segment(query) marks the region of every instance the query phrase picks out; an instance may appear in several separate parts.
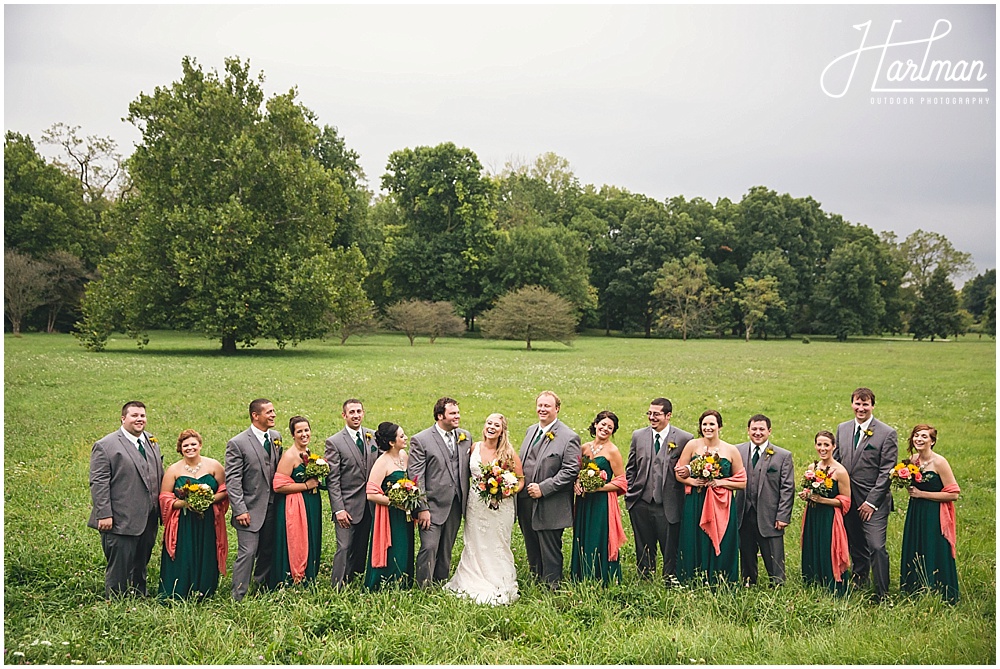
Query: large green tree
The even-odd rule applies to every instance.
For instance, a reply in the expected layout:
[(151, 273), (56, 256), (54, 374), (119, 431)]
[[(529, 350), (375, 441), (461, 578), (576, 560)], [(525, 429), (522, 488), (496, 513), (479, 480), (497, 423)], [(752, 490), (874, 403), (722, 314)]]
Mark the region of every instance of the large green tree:
[(148, 327), (162, 326), (194, 329), (221, 341), (223, 351), (235, 352), (237, 343), (251, 347), (259, 338), (273, 338), (280, 345), (322, 335), (329, 326), (328, 311), (362, 300), (363, 263), (356, 250), (333, 248), (338, 220), (347, 206), (343, 187), (318, 157), (320, 133), (312, 113), (296, 101), (295, 89), (264, 101), (262, 74), (252, 77), (249, 62), (226, 58), (224, 75), (204, 71), (193, 58), (183, 58), (181, 80), (138, 97), (130, 106), (128, 118), (143, 134), (128, 164), (136, 194), (124, 202), (122, 215), (130, 230), (121, 245), (101, 268), (104, 278), (87, 286), (81, 331), (85, 344), (100, 349), (111, 329), (122, 329), (143, 341)]
[(815, 306), (814, 313), (821, 330), (835, 335), (842, 342), (854, 334), (874, 334), (880, 331), (881, 323), (885, 313), (885, 303), (875, 277), (874, 251), (861, 241), (852, 241), (835, 248), (826, 262), (822, 277), (818, 283), (814, 297)]
[(568, 345), (575, 336), (575, 319), (572, 306), (567, 300), (544, 288), (537, 286), (526, 286), (501, 296), (494, 307), (483, 315), (481, 322), (483, 337), (498, 339), (521, 340), (526, 341), (526, 349), (531, 350), (533, 341), (548, 340), (561, 342)]
[(698, 335), (712, 324), (716, 306), (722, 296), (722, 291), (709, 279), (709, 263), (696, 254), (691, 254), (680, 260), (670, 260), (664, 263), (658, 272), (651, 295), (657, 307), (658, 324), (662, 329), (675, 331), (681, 334), (683, 341), (693, 335)]
[(387, 271), (395, 297), (452, 302), (471, 328), (477, 314), (487, 306), (487, 273), (496, 243), (494, 184), (484, 176), (481, 164), (473, 151), (448, 142), (432, 147), (408, 148), (391, 153), (382, 183), (399, 209), (403, 226), (394, 242), (393, 260)]
[(920, 295), (936, 269), (940, 268), (944, 270), (947, 277), (953, 277), (963, 272), (972, 270), (974, 266), (970, 254), (955, 249), (951, 242), (942, 234), (918, 229), (913, 232), (899, 245), (899, 249), (907, 265), (904, 281), (914, 286)]
[(996, 289), (996, 269), (991, 269), (986, 272), (978, 275), (967, 281), (962, 288), (961, 297), (962, 306), (978, 319), (981, 319), (986, 309), (991, 291)]
[(962, 319), (959, 313), (959, 304), (958, 295), (948, 277), (948, 271), (946, 267), (939, 265), (933, 271), (925, 284), (920, 298), (917, 303), (909, 328), (915, 339), (919, 340), (928, 337), (933, 341), (935, 337), (945, 338), (952, 334), (961, 334)]

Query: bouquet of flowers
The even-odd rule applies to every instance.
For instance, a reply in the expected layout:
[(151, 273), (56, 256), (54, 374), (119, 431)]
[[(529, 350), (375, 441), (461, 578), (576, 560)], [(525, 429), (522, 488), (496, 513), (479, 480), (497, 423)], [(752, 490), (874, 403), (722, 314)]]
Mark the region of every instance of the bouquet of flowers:
[(481, 499), (493, 510), (498, 510), (502, 500), (511, 496), (517, 488), (518, 478), (514, 472), (500, 465), (498, 461), (488, 463), (480, 462), (477, 472), (473, 473), (471, 483)]
[(405, 478), (395, 482), (389, 489), (387, 493), (391, 505), (406, 512), (406, 519), (408, 523), (412, 520), (411, 513), (418, 505), (420, 501), (426, 498), (426, 494), (421, 491), (415, 481)]
[[(330, 474), (330, 466), (324, 459), (315, 454), (307, 452), (301, 455), (305, 469), (304, 475), (306, 479), (311, 478), (323, 479)], [(313, 494), (317, 493), (318, 487), (311, 490)]]
[(695, 456), (689, 463), (690, 471), (692, 477), (708, 481), (720, 478), (722, 477), (721, 460), (716, 450), (703, 455)]
[(210, 485), (202, 483), (189, 483), (175, 489), (175, 496), (187, 502), (188, 508), (199, 515), (202, 515), (213, 503), (215, 494)]
[(824, 498), (833, 498), (833, 491), (834, 479), (831, 475), (829, 468), (820, 467), (818, 461), (814, 461), (812, 470), (807, 470), (803, 475), (801, 487), (805, 490)]
[(587, 456), (583, 456), (580, 471), (578, 475), (578, 482), (585, 493), (591, 493), (604, 486), (607, 482), (607, 475), (596, 463), (593, 459)]
[(917, 465), (903, 461), (896, 465), (890, 472), (890, 484), (893, 488), (904, 489), (912, 486), (917, 483), (922, 483), (925, 479), (924, 473)]

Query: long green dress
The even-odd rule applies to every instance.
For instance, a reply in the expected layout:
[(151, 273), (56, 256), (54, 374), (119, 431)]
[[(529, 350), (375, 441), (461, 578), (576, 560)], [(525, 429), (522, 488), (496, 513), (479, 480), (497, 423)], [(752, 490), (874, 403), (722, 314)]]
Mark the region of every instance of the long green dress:
[[(849, 578), (849, 572), (844, 572), (839, 583), (834, 578), (831, 553), (832, 533), (834, 514), (839, 512), (836, 507), (815, 503), (809, 503), (806, 509), (802, 532), (801, 567), (803, 582), (821, 585), (838, 595), (845, 595)], [(839, 494), (839, 486), (835, 480), (832, 492), (834, 497)]]
[[(217, 508), (213, 505), (200, 517), (194, 512), (184, 509), (178, 514), (177, 542), (174, 559), (170, 558), (165, 546), (162, 551), (158, 595), (161, 599), (183, 599), (191, 596), (208, 597), (214, 593), (218, 584), (219, 574), (214, 517)], [(210, 473), (197, 478), (184, 475), (176, 478), (175, 489), (193, 482), (209, 484), (216, 493), (220, 485)]]
[[(322, 533), (322, 509), (321, 500), (324, 495), (318, 491), (322, 488), (317, 488), (312, 492), (299, 493), (303, 499), (307, 523), (308, 553), (304, 579), (300, 583), (307, 583), (315, 578), (319, 571)], [(285, 507), (287, 495), (275, 494), (275, 544), (272, 567), (268, 575), (268, 587), (273, 589), (283, 584), (288, 585), (293, 584), (288, 553)], [(300, 464), (292, 470), (291, 478), (297, 483), (305, 483), (305, 464)]]
[[(609, 561), (608, 556), (609, 524), (609, 498), (607, 492), (598, 492), (576, 497), (571, 563), (571, 578), (575, 581), (587, 579), (600, 579), (606, 586), (611, 579), (620, 583), (621, 577), (620, 560)], [(605, 472), (608, 481), (612, 481), (613, 475), (611, 465), (604, 456), (599, 456), (594, 459), (600, 470)]]
[[(739, 549), (737, 512), (735, 503), (731, 500), (729, 519), (726, 531), (720, 544), (720, 554), (716, 554), (710, 538), (699, 526), (706, 494), (705, 488), (693, 487), (690, 493), (685, 495), (680, 526), (677, 563), (677, 579), (682, 582), (688, 582), (695, 579), (704, 580), (713, 585), (721, 581), (739, 583)], [(720, 458), (722, 478), (728, 478), (732, 471), (732, 464), (727, 458)]]
[[(901, 590), (913, 593), (927, 586), (937, 591), (951, 604), (959, 602), (959, 593), (956, 563), (951, 551), (951, 546), (941, 533), (940, 514), (940, 502), (924, 499), (910, 498), (903, 531), (901, 566)], [(944, 486), (941, 477), (933, 472), (925, 472), (925, 476), (930, 473), (935, 475), (914, 487), (926, 492), (941, 492)]]
[[(376, 568), (372, 567), (370, 550), (364, 580), (364, 588), (375, 592), (385, 586), (395, 584), (403, 588), (411, 588), (414, 576), (414, 521), (406, 521), (406, 512), (393, 507), (389, 507), (391, 543), (387, 550), (387, 561), (385, 567)], [(383, 492), (387, 493), (390, 486), (405, 477), (405, 471), (398, 470), (390, 473), (384, 478), (381, 485)], [(373, 545), (374, 522), (369, 539), (369, 546)]]

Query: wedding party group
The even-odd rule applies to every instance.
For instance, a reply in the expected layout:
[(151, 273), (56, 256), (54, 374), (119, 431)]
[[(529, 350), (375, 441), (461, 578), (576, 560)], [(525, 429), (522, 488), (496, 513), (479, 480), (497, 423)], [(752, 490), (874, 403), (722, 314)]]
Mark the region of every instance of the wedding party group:
[[(161, 523), (164, 527), (158, 589), (159, 598), (203, 598), (214, 594), (228, 561), (227, 511), (237, 536), (237, 554), (232, 571), (232, 597), (239, 602), (249, 592), (311, 582), (319, 574), (323, 517), (321, 500), (327, 496), (336, 535), (331, 581), (335, 589), (360, 578), (365, 589), (439, 587), (482, 604), (507, 605), (520, 597), (511, 540), (514, 523), (520, 527), (531, 576), (554, 590), (564, 579), (563, 533), (572, 527), (570, 579), (621, 582), (621, 552), (627, 541), (618, 498), (622, 495), (631, 526), (638, 574), (647, 580), (656, 577), (659, 557), (666, 586), (688, 583), (757, 583), (759, 559), (773, 587), (785, 582), (785, 533), (796, 497), (806, 504), (801, 533), (801, 577), (839, 594), (874, 583), (874, 597), (880, 601), (889, 593), (890, 565), (886, 536), (894, 486), (909, 496), (902, 543), (900, 587), (905, 593), (931, 588), (952, 604), (958, 601), (954, 502), (961, 492), (947, 460), (934, 450), (938, 432), (928, 424), (913, 427), (906, 460), (897, 463), (897, 431), (874, 417), (875, 394), (864, 386), (851, 393), (852, 419), (815, 435), (816, 458), (796, 482), (791, 452), (771, 442), (772, 420), (760, 413), (747, 420), (747, 440), (735, 445), (722, 439), (723, 415), (712, 409), (700, 414), (696, 436), (671, 424), (673, 404), (663, 397), (650, 401), (646, 427), (633, 431), (626, 458), (613, 441), (620, 421), (612, 411), (600, 411), (589, 426), (589, 442), (559, 419), (560, 397), (547, 389), (535, 398), (536, 423), (530, 426), (515, 451), (504, 414), (490, 413), (477, 437), (462, 427), (458, 400), (443, 396), (433, 406), (433, 424), (409, 438), (401, 426), (388, 421), (367, 429), (363, 403), (354, 397), (342, 403), (343, 429), (326, 439), (324, 450), (313, 449), (310, 420), (300, 415), (289, 419), (290, 446), (284, 447), (272, 402), (262, 398), (249, 403), (250, 426), (227, 442), (223, 464), (202, 454), (202, 436), (192, 428), (181, 431), (175, 446), (181, 458), (165, 469), (158, 441), (146, 431), (146, 405), (134, 400), (122, 407), (121, 428), (94, 443), (90, 460), (91, 526), (99, 531), (106, 561), (105, 596), (147, 595), (146, 573)], [(452, 552), (464, 521), (460, 561), (452, 574)]]

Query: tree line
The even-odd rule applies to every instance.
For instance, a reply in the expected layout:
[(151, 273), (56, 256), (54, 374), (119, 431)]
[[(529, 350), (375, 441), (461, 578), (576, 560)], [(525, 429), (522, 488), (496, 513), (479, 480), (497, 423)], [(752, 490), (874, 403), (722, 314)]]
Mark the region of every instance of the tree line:
[(59, 147), (61, 158), (46, 163), (29, 137), (9, 130), (5, 136), (5, 313), (11, 329), (73, 330), (85, 345), (98, 351), (113, 331), (123, 331), (145, 344), (149, 329), (191, 329), (220, 341), (225, 352), (269, 338), (280, 345), (323, 336), (346, 337), (379, 324), (430, 338), (475, 329), (496, 338), (569, 340), (580, 328), (682, 338), (712, 336), (767, 337), (820, 334), (846, 337), (891, 332), (931, 339), (974, 331), (995, 336), (995, 269), (976, 276), (956, 292), (953, 279), (972, 270), (971, 256), (955, 249), (944, 235), (918, 230), (902, 240), (827, 212), (811, 197), (793, 197), (757, 185), (738, 202), (678, 196), (661, 201), (614, 186), (581, 185), (566, 159), (550, 153), (488, 173), (472, 150), (449, 143), (396, 150), (389, 156), (377, 196), (342, 134), (297, 101), (296, 89), (264, 99), (262, 73), (253, 76), (249, 62), (228, 58), (221, 74), (185, 57), (180, 80), (135, 98), (126, 117), (143, 135), (131, 156), (122, 158), (110, 138), (80, 137), (78, 128), (58, 124), (44, 133), (41, 141)]

